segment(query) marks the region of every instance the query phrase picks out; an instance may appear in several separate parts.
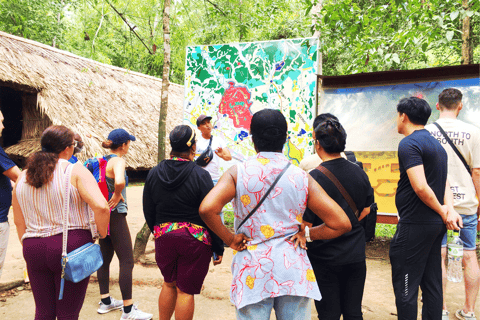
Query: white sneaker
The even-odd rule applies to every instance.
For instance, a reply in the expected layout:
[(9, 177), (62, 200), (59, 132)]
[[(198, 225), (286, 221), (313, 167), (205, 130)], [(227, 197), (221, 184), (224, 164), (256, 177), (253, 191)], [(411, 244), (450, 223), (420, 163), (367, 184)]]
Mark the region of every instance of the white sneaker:
[(465, 313), (463, 310), (464, 309), (460, 309), (456, 311), (455, 316), (458, 318), (456, 319), (465, 320), (476, 320), (476, 318), (474, 312)]
[(111, 311), (119, 309), (123, 307), (123, 300), (117, 300), (110, 296), (111, 301), (110, 305), (107, 305), (100, 301), (99, 304), (100, 305), (98, 309), (97, 310), (98, 313), (102, 314), (107, 313)]
[(442, 310), (442, 320), (449, 320), (449, 312), (445, 310)]
[(119, 319), (124, 320), (148, 320), (152, 319), (153, 315), (153, 314), (146, 313), (138, 309), (139, 308), (135, 305), (132, 305), (132, 307), (131, 312), (127, 313), (123, 312), (121, 318)]

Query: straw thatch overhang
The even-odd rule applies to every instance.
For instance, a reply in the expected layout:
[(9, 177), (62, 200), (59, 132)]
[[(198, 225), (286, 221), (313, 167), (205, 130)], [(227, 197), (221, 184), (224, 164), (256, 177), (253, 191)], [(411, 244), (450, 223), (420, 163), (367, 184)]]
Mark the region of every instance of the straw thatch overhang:
[[(124, 128), (136, 136), (137, 141), (131, 144), (128, 154), (125, 158), (128, 169), (139, 170), (152, 168), (157, 162), (158, 123), (161, 98), (161, 80), (156, 78), (94, 61), (32, 41), (0, 32), (0, 87), (6, 87), (22, 93), (22, 134), (19, 142), (5, 149), (8, 154), (15, 158), (27, 157), (39, 149), (39, 138), (44, 128), (51, 124), (64, 125), (81, 135), (85, 143), (84, 150), (79, 157), (82, 160), (92, 156), (105, 154), (106, 150), (100, 146), (110, 131), (116, 128)], [(169, 101), (167, 123), (167, 133), (182, 121), (184, 87), (171, 83), (169, 91)], [(2, 110), (9, 107), (2, 104)]]

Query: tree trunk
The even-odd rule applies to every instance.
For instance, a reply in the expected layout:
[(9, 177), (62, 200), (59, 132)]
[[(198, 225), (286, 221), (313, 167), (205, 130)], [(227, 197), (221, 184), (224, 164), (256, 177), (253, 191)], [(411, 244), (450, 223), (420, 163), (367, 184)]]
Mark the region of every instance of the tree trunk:
[[(473, 47), (471, 44), (471, 27), (470, 18), (469, 16), (465, 16), (463, 20), (462, 27), (462, 53), (461, 64), (467, 65), (473, 63)], [(463, 9), (468, 10), (469, 6), (468, 4), (468, 0), (462, 0)]]
[[(323, 0), (317, 0), (317, 1), (311, 10), (312, 18), (312, 24), (315, 28), (315, 31), (313, 37), (320, 39), (320, 31), (318, 30), (318, 26), (316, 25), (320, 23), (320, 22), (317, 18), (317, 14), (319, 14), (321, 10), (323, 4)], [(318, 68), (317, 72), (318, 76), (323, 74), (322, 65), (322, 54), (321, 50), (318, 50)]]
[[(171, 0), (164, 0), (163, 24), (164, 42), (164, 53), (163, 72), (162, 83), (161, 98), (160, 113), (158, 131), (158, 162), (160, 162), (166, 158), (166, 123), (168, 104), (169, 75), (170, 69), (170, 55), (171, 51), (170, 44), (170, 33), (169, 29), (170, 17), (170, 10)], [(134, 261), (136, 262), (140, 260), (144, 257), (148, 240), (151, 233), (146, 223), (145, 223), (141, 230), (136, 234), (134, 249)]]
[[(60, 24), (61, 22), (61, 11), (63, 10), (65, 3), (64, 5), (64, 0), (62, 0), (61, 3), (62, 7), (60, 11), (57, 15), (57, 24)], [(56, 37), (55, 35), (52, 42), (52, 46), (55, 47), (56, 47)]]

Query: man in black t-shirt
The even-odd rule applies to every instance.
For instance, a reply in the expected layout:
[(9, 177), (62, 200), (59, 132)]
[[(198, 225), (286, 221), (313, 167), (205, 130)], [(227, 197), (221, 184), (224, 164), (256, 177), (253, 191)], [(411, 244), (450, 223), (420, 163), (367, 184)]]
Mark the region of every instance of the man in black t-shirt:
[(390, 257), (392, 268), (392, 279), (396, 301), (398, 319), (417, 319), (418, 286), (422, 287), (423, 301), (422, 320), (437, 320), (442, 318), (442, 296), (441, 242), (446, 230), (445, 223), (449, 229), (458, 229), (458, 224), (461, 224), (461, 217), (453, 210), (453, 197), (447, 181), (447, 156), (445, 151), (438, 141), (432, 137), (424, 127), (431, 113), (431, 108), (425, 100), (414, 97), (401, 99), (397, 106), (398, 115), (397, 120), (397, 131), (406, 137), (399, 143), (398, 152), (400, 175), (396, 196), (396, 204), (400, 220), (390, 246)]

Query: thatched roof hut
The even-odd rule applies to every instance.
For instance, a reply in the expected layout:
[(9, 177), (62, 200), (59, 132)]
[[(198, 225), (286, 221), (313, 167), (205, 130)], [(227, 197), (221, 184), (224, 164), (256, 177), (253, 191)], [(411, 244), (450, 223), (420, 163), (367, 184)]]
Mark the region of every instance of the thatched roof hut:
[[(43, 130), (51, 124), (64, 125), (81, 135), (85, 143), (84, 151), (78, 157), (83, 160), (96, 154), (101, 155), (107, 152), (100, 145), (111, 130), (122, 127), (137, 137), (137, 141), (131, 144), (128, 154), (125, 158), (129, 169), (137, 170), (153, 168), (157, 162), (158, 121), (161, 96), (161, 80), (153, 77), (97, 62), (36, 42), (0, 32), (0, 106), (5, 118), (5, 129), (3, 135), (3, 145), (7, 153), (19, 163), (40, 148), (39, 138)], [(167, 124), (167, 133), (182, 122), (184, 87), (176, 84), (170, 84)]]

